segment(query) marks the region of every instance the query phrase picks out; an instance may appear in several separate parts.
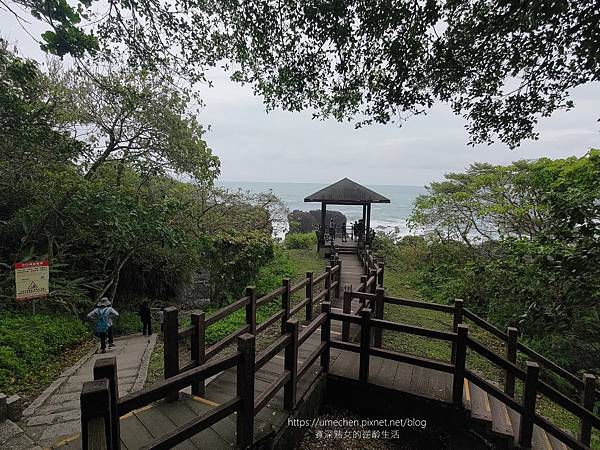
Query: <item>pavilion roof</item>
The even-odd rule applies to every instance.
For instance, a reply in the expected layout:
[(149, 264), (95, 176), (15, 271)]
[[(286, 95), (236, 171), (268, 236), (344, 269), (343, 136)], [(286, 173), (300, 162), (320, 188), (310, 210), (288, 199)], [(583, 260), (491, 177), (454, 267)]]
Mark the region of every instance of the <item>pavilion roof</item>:
[(390, 203), (389, 199), (347, 178), (343, 179), (324, 188), (306, 197), (303, 202), (319, 202), (333, 204), (339, 204), (354, 205), (374, 203)]

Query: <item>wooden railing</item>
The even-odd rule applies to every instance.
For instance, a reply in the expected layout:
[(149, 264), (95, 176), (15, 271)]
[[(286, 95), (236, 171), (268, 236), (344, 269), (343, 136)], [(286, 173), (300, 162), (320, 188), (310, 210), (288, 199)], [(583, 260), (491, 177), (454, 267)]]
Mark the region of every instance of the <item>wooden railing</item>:
[[(384, 288), (378, 287), (374, 292), (344, 292), (344, 304), (351, 304), (352, 298), (358, 298), (361, 303), (356, 313), (331, 314), (332, 320), (343, 320), (344, 326), (354, 323), (361, 326), (360, 345), (348, 342), (347, 335), (342, 334), (342, 341), (332, 341), (331, 347), (360, 353), (362, 381), (366, 381), (369, 356), (377, 356), (454, 374), (453, 403), (462, 402), (462, 385), (465, 378), (521, 414), (519, 444), (528, 449), (531, 444), (533, 423), (574, 449), (587, 449), (590, 444), (592, 427), (600, 430), (600, 418), (594, 414), (594, 404), (600, 393), (595, 387), (595, 376), (585, 373), (579, 378), (518, 341), (518, 331), (512, 327), (505, 333), (463, 307), (463, 300), (455, 300), (454, 305), (445, 305), (385, 296)], [(452, 342), (452, 351), (449, 363), (423, 358), (382, 349), (382, 330), (390, 330)], [(449, 313), (453, 315), (453, 330), (449, 332), (433, 330), (412, 325), (393, 323), (383, 319), (385, 303)], [(538, 395), (543, 395), (578, 418), (581, 424), (577, 439), (534, 412)], [(467, 347), (505, 372), (504, 391), (465, 367), (465, 356)], [(487, 347), (468, 336), (468, 326), (462, 322), (464, 317), (506, 342), (506, 357), (499, 356)], [(577, 402), (546, 382), (539, 379), (539, 365), (571, 382), (578, 391), (581, 401)], [(526, 362), (526, 370), (517, 366), (517, 354), (518, 350), (536, 360)], [(523, 399), (520, 403), (515, 395), (515, 378), (524, 382)]]
[[(305, 278), (293, 285), (289, 278), (284, 278), (281, 287), (258, 298), (255, 287), (247, 286), (245, 296), (217, 311), (207, 318), (203, 311), (191, 313), (191, 326), (183, 329), (179, 329), (178, 309), (170, 306), (164, 310), (165, 317), (163, 338), (164, 342), (164, 375), (165, 379), (199, 366), (212, 358), (234, 343), (238, 337), (245, 333), (256, 335), (262, 332), (275, 323), (280, 322), (282, 335), (285, 331), (285, 322), (304, 309), (306, 322), (313, 319), (313, 309), (319, 304), (338, 296), (340, 288), (341, 261), (334, 255), (324, 272), (316, 276), (311, 272), (307, 272)], [(245, 324), (208, 348), (206, 346), (206, 333), (209, 326), (217, 323), (240, 309), (245, 309)], [(271, 303), (280, 300), (280, 309), (261, 323), (257, 324), (257, 309)], [(179, 346), (186, 338), (190, 338), (191, 360), (180, 367)], [(205, 391), (205, 380), (200, 377), (192, 386), (192, 394), (203, 395)], [(305, 295), (303, 300), (292, 306), (291, 301), (292, 294), (305, 289)]]
[[(119, 398), (118, 393), (117, 363), (115, 357), (98, 359), (94, 368), (94, 381), (84, 383), (81, 395), (82, 446), (83, 450), (120, 450), (120, 418), (140, 408), (162, 399), (173, 401), (179, 397), (179, 391), (189, 386), (194, 386), (211, 376), (237, 366), (237, 384), (235, 396), (200, 416), (155, 439), (142, 448), (150, 450), (169, 449), (236, 412), (236, 443), (238, 448), (250, 448), (254, 441), (254, 418), (282, 387), (284, 391), (284, 408), (291, 411), (297, 404), (297, 382), (320, 357), (320, 370), (327, 373), (329, 364), (330, 316), (330, 302), (322, 302), (320, 313), (300, 332), (299, 320), (290, 319), (285, 322), (283, 335), (258, 354), (255, 354), (255, 336), (245, 333), (237, 337), (237, 351), (228, 356), (214, 359), (164, 380), (142, 390)], [(281, 375), (264, 391), (256, 399), (254, 391), (256, 372), (284, 350), (284, 369)], [(298, 347), (320, 328), (321, 344), (298, 366)]]
[[(233, 413), (237, 413), (237, 446), (245, 449), (253, 444), (254, 417), (283, 387), (285, 409), (295, 407), (298, 381), (319, 358), (322, 372), (328, 373), (330, 348), (334, 348), (359, 353), (359, 381), (367, 383), (369, 379), (369, 358), (375, 356), (453, 374), (452, 402), (462, 409), (464, 379), (468, 380), (498, 399), (521, 415), (519, 445), (530, 448), (534, 423), (574, 449), (587, 449), (590, 443), (592, 428), (600, 430), (600, 418), (593, 413), (596, 394), (594, 375), (586, 374), (580, 379), (517, 340), (518, 330), (510, 328), (504, 333), (464, 307), (462, 300), (456, 300), (452, 306), (386, 296), (383, 287), (384, 265), (366, 250), (358, 250), (365, 272), (357, 289), (344, 292), (342, 313), (332, 313), (330, 301), (334, 296), (339, 297), (341, 262), (335, 252), (325, 272), (315, 277), (310, 273), (294, 286), (289, 279), (284, 279), (280, 288), (259, 298), (252, 286), (246, 288), (245, 296), (206, 318), (204, 312), (192, 313), (192, 326), (179, 331), (177, 308), (166, 308), (164, 334), (165, 380), (135, 393), (119, 398), (116, 361), (115, 357), (97, 360), (94, 370), (94, 381), (85, 383), (81, 395), (82, 431), (82, 445), (84, 449), (120, 449), (119, 418), (139, 408), (161, 399), (172, 401), (178, 398), (180, 390), (190, 386), (194, 395), (204, 395), (206, 378), (237, 366), (237, 389), (234, 397), (203, 415), (156, 439), (144, 448), (153, 449), (171, 448)], [(450, 361), (446, 362), (384, 349), (382, 343), (382, 330), (405, 333), (448, 342), (453, 346)], [(452, 314), (452, 331), (442, 331), (384, 320), (385, 303), (408, 307), (414, 307)], [(537, 395), (543, 395), (580, 419), (579, 437), (575, 438), (535, 413)], [(466, 367), (466, 351), (473, 351), (505, 372), (504, 389), (500, 389)], [(206, 328), (243, 308), (245, 309), (245, 325), (206, 349)], [(284, 371), (257, 399), (254, 395), (255, 373), (283, 350), (284, 354)], [(500, 356), (470, 337), (464, 319), (471, 321), (504, 341), (506, 345), (506, 356)], [(581, 396), (581, 403), (576, 402), (539, 378), (539, 364), (573, 384)], [(281, 336), (259, 353), (255, 354), (255, 335), (281, 320)], [(321, 343), (302, 365), (298, 366), (298, 347), (320, 328)], [(278, 299), (281, 303), (281, 310), (260, 324), (256, 323), (256, 309)], [(179, 367), (179, 343), (190, 337), (191, 362)], [(331, 320), (342, 320), (342, 340), (331, 339)], [(349, 324), (360, 326), (359, 343), (349, 342)], [(307, 325), (301, 332), (299, 322), (291, 317), (305, 308)], [(221, 351), (237, 341), (237, 349), (229, 357), (213, 358)], [(290, 301), (292, 294), (305, 288), (305, 299), (292, 307)], [(516, 364), (519, 350), (536, 361), (527, 361), (525, 370)], [(515, 395), (515, 379), (525, 382), (521, 402)], [(321, 313), (313, 318), (313, 307), (321, 302)], [(351, 310), (353, 298), (360, 300), (355, 312)], [(315, 286), (322, 282), (325, 287), (315, 294)]]
[[(384, 263), (373, 256), (371, 251), (367, 247), (363, 249), (357, 248), (357, 254), (365, 275), (361, 276), (360, 282), (355, 291), (352, 285), (349, 290), (344, 292), (342, 308), (343, 313), (358, 316), (365, 306), (364, 297), (357, 296), (356, 293), (368, 293), (375, 294), (378, 287), (382, 289), (384, 281)], [(350, 332), (350, 323), (346, 321), (342, 323), (342, 341), (348, 341)], [(383, 303), (379, 300), (375, 302), (375, 317), (379, 319), (383, 319)], [(352, 302), (353, 298), (360, 298), (360, 306), (354, 311), (351, 310)], [(381, 340), (381, 330), (377, 330), (376, 335), (379, 343)]]
[[(253, 442), (253, 418), (283, 386), (284, 390), (284, 408), (291, 409), (296, 405), (296, 383), (319, 357), (324, 371), (329, 369), (329, 326), (330, 299), (339, 295), (341, 275), (341, 262), (335, 253), (325, 271), (316, 277), (309, 271), (304, 279), (293, 285), (288, 277), (283, 279), (281, 287), (259, 298), (254, 287), (246, 287), (245, 296), (206, 317), (203, 311), (191, 313), (191, 327), (179, 329), (178, 309), (174, 307), (165, 308), (163, 336), (164, 344), (164, 381), (119, 399), (116, 361), (114, 357), (97, 360), (94, 370), (94, 381), (85, 384), (81, 396), (82, 426), (82, 445), (84, 449), (104, 449), (115, 450), (120, 448), (119, 418), (132, 411), (161, 399), (172, 401), (178, 399), (180, 390), (190, 386), (193, 395), (205, 395), (205, 379), (236, 366), (238, 375), (237, 396), (202, 416), (153, 441), (146, 449), (169, 449), (233, 413), (237, 412), (237, 445), (242, 448), (248, 448)], [(258, 398), (254, 399), (254, 374), (282, 350), (286, 351), (283, 374), (265, 391)], [(245, 309), (245, 324), (220, 341), (206, 348), (206, 331), (208, 326), (216, 323), (243, 308)], [(281, 320), (281, 337), (255, 356), (255, 335)], [(321, 344), (298, 368), (298, 347), (321, 327)], [(256, 319), (257, 309), (278, 299), (282, 309), (258, 325)], [(180, 341), (190, 338), (191, 361), (181, 367), (179, 360)], [(304, 309), (308, 325), (300, 333), (299, 322), (291, 317)], [(237, 341), (237, 351), (226, 357), (213, 359), (216, 355)], [(305, 288), (305, 299), (291, 306), (291, 295)], [(321, 313), (313, 319), (313, 308), (321, 303)], [(323, 290), (315, 292), (322, 282)]]

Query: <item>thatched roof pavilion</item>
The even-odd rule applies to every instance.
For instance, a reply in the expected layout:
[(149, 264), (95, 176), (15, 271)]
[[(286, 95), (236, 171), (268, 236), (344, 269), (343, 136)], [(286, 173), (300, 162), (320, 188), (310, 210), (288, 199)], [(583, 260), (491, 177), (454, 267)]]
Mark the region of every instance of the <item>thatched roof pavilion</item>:
[[(365, 224), (365, 228), (367, 235), (370, 229), (371, 203), (390, 203), (389, 199), (347, 178), (343, 179), (324, 188), (308, 196), (303, 200), (306, 202), (319, 202), (322, 204), (321, 211), (321, 230), (325, 230), (325, 220), (327, 204), (350, 205), (363, 205), (363, 220)], [(324, 233), (322, 233), (322, 239), (324, 239)]]

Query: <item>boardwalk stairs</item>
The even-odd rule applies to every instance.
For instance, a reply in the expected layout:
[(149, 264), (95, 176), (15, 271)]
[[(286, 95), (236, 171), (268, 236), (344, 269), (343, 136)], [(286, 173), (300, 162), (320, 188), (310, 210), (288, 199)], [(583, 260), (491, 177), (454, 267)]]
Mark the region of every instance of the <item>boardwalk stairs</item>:
[[(592, 433), (600, 431), (600, 419), (593, 410), (600, 395), (592, 375), (575, 376), (518, 341), (515, 328), (502, 332), (463, 306), (461, 299), (448, 306), (388, 296), (383, 288), (385, 267), (367, 248), (356, 247), (356, 242), (335, 242), (327, 271), (318, 275), (309, 272), (297, 285), (285, 278), (280, 288), (259, 298), (254, 287), (248, 287), (244, 297), (207, 317), (204, 312), (192, 313), (191, 326), (180, 328), (177, 308), (165, 309), (164, 352), (165, 380), (134, 393), (119, 397), (116, 362), (109, 358), (97, 361), (93, 381), (85, 382), (81, 395), (82, 434), (61, 446), (67, 448), (108, 449), (293, 448), (305, 431), (289, 424), (291, 419), (315, 417), (326, 398), (335, 401), (362, 414), (405, 416), (411, 412), (476, 437), (479, 446), (490, 448), (530, 448), (547, 450), (590, 449)], [(446, 342), (453, 351), (449, 360), (443, 361), (383, 348), (383, 333), (403, 333)], [(437, 311), (452, 318), (452, 329), (441, 331), (385, 320), (386, 305)], [(577, 436), (560, 428), (538, 413), (535, 406), (541, 395), (573, 415), (580, 424)], [(237, 331), (207, 347), (207, 329), (239, 310), (245, 310), (245, 322)], [(504, 383), (490, 382), (467, 364), (467, 352), (479, 355), (505, 373)], [(500, 356), (469, 335), (469, 327), (481, 327), (505, 343), (506, 353)], [(562, 392), (548, 381), (548, 372), (570, 383), (580, 398)], [(257, 308), (275, 302), (281, 306), (274, 315), (257, 324)], [(276, 329), (274, 341), (256, 346), (255, 335)], [(182, 362), (179, 351), (189, 349), (190, 359)], [(524, 366), (518, 362), (518, 353), (530, 358)]]

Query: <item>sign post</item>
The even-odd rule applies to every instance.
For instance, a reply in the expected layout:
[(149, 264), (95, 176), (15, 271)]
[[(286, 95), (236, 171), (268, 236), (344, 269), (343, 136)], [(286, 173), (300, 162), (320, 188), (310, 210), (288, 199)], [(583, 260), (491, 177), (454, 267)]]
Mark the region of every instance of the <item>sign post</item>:
[(16, 299), (18, 302), (42, 297), (46, 297), (49, 293), (49, 261), (40, 261), (36, 262), (15, 263)]

